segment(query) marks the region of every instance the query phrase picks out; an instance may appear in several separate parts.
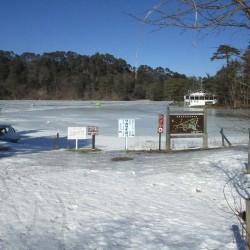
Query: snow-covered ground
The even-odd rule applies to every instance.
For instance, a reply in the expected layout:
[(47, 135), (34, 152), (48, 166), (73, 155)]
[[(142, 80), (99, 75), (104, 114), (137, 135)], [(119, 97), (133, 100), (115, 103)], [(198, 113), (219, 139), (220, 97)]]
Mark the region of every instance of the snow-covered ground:
[[(23, 138), (16, 144), (0, 142), (0, 147), (9, 147), (9, 150), (0, 150), (0, 249), (137, 249), (244, 249), (245, 242), (241, 235), (241, 221), (233, 214), (245, 209), (244, 198), (249, 196), (243, 178), (248, 160), (248, 135), (235, 131), (235, 120), (239, 124), (240, 118), (225, 116), (221, 111), (208, 110), (208, 127), (209, 147), (214, 149), (181, 151), (175, 149), (187, 149), (197, 147), (203, 143), (198, 139), (176, 139), (172, 141), (173, 152), (167, 153), (157, 153), (149, 149), (158, 149), (157, 119), (158, 113), (166, 113), (167, 102), (102, 102), (102, 107), (96, 107), (94, 102), (68, 101), (0, 101), (0, 123), (11, 123)], [(67, 127), (99, 126), (100, 134), (96, 136), (96, 147), (101, 151), (89, 152), (77, 152), (67, 150)], [(147, 149), (147, 152), (124, 152), (124, 138), (118, 138), (118, 119), (134, 118), (136, 122), (136, 137), (128, 139), (128, 149)], [(221, 127), (233, 146), (221, 148)], [(79, 141), (79, 147), (91, 148), (91, 135), (87, 140)], [(162, 137), (162, 148), (165, 147), (165, 133)], [(55, 137), (59, 133), (59, 150)], [(69, 147), (74, 149), (74, 141), (70, 141)], [(171, 110), (177, 110), (181, 108), (171, 106)]]

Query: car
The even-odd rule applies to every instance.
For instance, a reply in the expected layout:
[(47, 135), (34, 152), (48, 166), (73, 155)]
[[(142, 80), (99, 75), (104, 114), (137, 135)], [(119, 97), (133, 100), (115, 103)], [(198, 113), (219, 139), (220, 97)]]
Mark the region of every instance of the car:
[(0, 140), (13, 142), (15, 143), (19, 141), (20, 139), (20, 135), (17, 134), (15, 130), (11, 125), (7, 124), (0, 124)]

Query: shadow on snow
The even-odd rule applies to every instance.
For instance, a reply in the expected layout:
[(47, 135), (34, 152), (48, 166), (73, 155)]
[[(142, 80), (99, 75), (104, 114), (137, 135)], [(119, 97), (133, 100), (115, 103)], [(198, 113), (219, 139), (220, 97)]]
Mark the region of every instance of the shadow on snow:
[[(61, 137), (56, 138), (58, 137), (56, 135), (52, 136), (40, 136), (36, 137), (28, 135), (32, 133), (36, 133), (41, 132), (38, 130), (31, 130), (27, 131), (23, 131), (20, 133), (21, 139), (16, 143), (7, 142), (3, 141), (0, 141), (0, 153), (0, 157), (4, 157), (22, 153), (22, 154), (29, 153), (36, 153), (53, 150), (58, 149), (64, 149), (69, 148), (71, 149), (76, 147), (76, 141), (74, 140), (67, 140), (67, 136)], [(92, 143), (92, 139), (86, 139), (82, 140), (78, 140), (78, 148), (90, 147)]]

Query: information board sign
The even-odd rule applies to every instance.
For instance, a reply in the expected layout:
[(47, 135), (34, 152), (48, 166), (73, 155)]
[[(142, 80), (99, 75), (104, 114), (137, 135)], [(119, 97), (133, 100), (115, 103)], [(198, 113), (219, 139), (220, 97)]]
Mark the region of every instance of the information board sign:
[(173, 134), (177, 134), (196, 133), (204, 133), (204, 116), (202, 115), (170, 115), (170, 133)]
[(71, 139), (75, 140), (82, 139), (86, 139), (86, 127), (68, 127), (68, 137), (69, 141)]
[(135, 135), (135, 119), (119, 119), (118, 124), (118, 136), (121, 137), (134, 137)]
[(99, 127), (95, 126), (88, 126), (88, 135), (98, 135), (99, 131)]

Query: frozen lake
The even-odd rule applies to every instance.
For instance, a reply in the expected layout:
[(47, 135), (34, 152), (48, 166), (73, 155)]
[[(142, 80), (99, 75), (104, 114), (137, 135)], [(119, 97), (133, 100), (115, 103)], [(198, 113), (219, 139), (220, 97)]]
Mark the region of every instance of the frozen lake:
[[(24, 145), (33, 139), (33, 144), (40, 144), (42, 139), (43, 147), (53, 147), (55, 137), (58, 132), (60, 136), (60, 148), (67, 148), (67, 131), (68, 127), (78, 127), (99, 126), (99, 134), (96, 138), (96, 147), (104, 150), (109, 149), (113, 150), (124, 149), (124, 138), (118, 138), (118, 119), (135, 119), (135, 137), (128, 140), (128, 149), (159, 149), (159, 137), (157, 132), (158, 118), (159, 113), (166, 115), (166, 110), (168, 106), (169, 102), (101, 102), (101, 107), (96, 107), (95, 102), (75, 101), (0, 101), (0, 123), (11, 123), (22, 136), (20, 143)], [(207, 114), (207, 121), (208, 141), (209, 147), (218, 146), (222, 145), (220, 131), (222, 127), (225, 134), (232, 143), (240, 144), (249, 142), (247, 134), (240, 131), (241, 127), (247, 128), (247, 122), (234, 115), (232, 112), (227, 112), (220, 110), (208, 109)], [(202, 145), (202, 139), (171, 139), (171, 148), (176, 149), (182, 148), (199, 147)], [(193, 109), (170, 106), (170, 112), (182, 112), (198, 109)], [(79, 147), (91, 147), (91, 135), (87, 140), (79, 142)], [(162, 136), (162, 149), (165, 149), (165, 130)], [(74, 142), (70, 141), (70, 147), (74, 147)], [(164, 125), (166, 127), (166, 119)]]
[[(75, 101), (0, 101), (0, 123), (11, 123), (24, 139), (19, 143), (24, 144), (28, 139), (33, 138), (33, 143), (40, 143), (36, 139), (43, 139), (44, 145), (52, 146), (55, 135), (59, 132), (60, 138), (60, 147), (67, 148), (66, 136), (68, 127), (78, 127), (99, 126), (99, 134), (96, 138), (96, 146), (102, 150), (109, 149), (115, 150), (120, 149), (124, 149), (124, 138), (118, 138), (118, 119), (135, 119), (135, 137), (128, 140), (128, 144), (129, 149), (157, 149), (159, 138), (157, 131), (158, 117), (159, 112), (166, 115), (166, 110), (168, 106), (169, 102), (101, 102), (101, 107), (96, 107), (95, 102)], [(222, 127), (225, 134), (232, 143), (242, 144), (248, 142), (248, 138), (247, 134), (240, 131), (241, 127), (245, 128), (249, 127), (249, 121), (245, 121), (230, 112), (225, 112), (221, 110), (208, 109), (207, 113), (208, 117), (207, 129), (208, 133), (208, 143), (210, 147), (221, 145), (221, 138), (220, 131)], [(202, 144), (201, 139), (192, 139), (183, 140), (177, 139), (172, 140), (172, 149), (195, 147), (200, 147)], [(193, 109), (170, 106), (171, 113), (189, 110), (198, 110)], [(90, 147), (91, 135), (89, 141), (81, 142), (80, 146), (85, 147)], [(162, 147), (164, 150), (165, 144), (165, 132), (162, 135)], [(109, 142), (112, 138), (112, 149)]]

